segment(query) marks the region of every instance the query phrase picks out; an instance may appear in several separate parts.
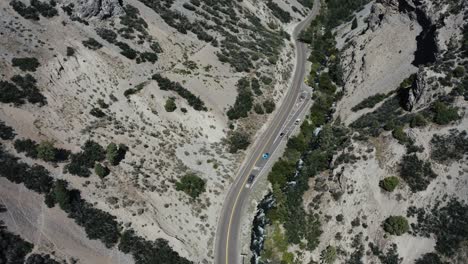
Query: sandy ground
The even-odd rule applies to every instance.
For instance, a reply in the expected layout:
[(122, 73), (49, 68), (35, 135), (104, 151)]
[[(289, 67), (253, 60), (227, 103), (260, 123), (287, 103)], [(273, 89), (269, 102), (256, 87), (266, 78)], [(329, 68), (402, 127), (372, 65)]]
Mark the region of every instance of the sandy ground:
[(0, 178), (0, 203), (6, 206), (7, 212), (0, 214), (0, 219), (4, 221), (9, 231), (19, 234), (23, 238), (35, 245), (33, 252), (55, 252), (54, 255), (61, 259), (68, 260), (75, 259), (80, 263), (108, 263), (129, 264), (133, 263), (133, 257), (122, 253), (115, 248), (111, 249), (106, 248), (101, 242), (88, 239), (84, 230), (71, 219), (69, 219), (65, 213), (57, 207), (49, 209), (43, 202), (43, 197), (29, 190), (22, 185), (14, 184), (3, 178)]

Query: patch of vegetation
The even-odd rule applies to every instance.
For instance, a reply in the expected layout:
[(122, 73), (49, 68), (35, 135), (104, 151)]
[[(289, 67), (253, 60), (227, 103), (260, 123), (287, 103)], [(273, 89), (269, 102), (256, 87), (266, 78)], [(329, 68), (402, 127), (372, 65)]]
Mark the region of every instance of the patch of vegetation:
[(20, 75), (15, 75), (10, 79), (14, 82), (12, 83), (4, 81), (0, 81), (0, 102), (5, 103), (13, 103), (16, 105), (20, 105), (24, 104), (26, 99), (29, 103), (38, 104), (42, 106), (47, 103), (46, 99), (40, 92), (36, 85), (36, 79), (32, 76), (30, 74), (26, 74), (24, 77)]
[(110, 171), (107, 167), (99, 163), (96, 163), (94, 167), (94, 170), (97, 176), (101, 178), (103, 178), (109, 175)]
[(5, 140), (12, 140), (15, 138), (16, 134), (13, 128), (7, 125), (2, 121), (0, 119), (0, 139)]
[(385, 99), (388, 95), (378, 93), (378, 94), (371, 96), (365, 99), (361, 102), (355, 106), (351, 109), (354, 112), (356, 112), (360, 110), (368, 108), (372, 108), (379, 103)]
[(446, 125), (450, 123), (459, 119), (460, 119), (460, 117), (458, 113), (458, 109), (455, 107), (451, 107), (442, 102), (435, 102), (433, 105), (431, 110), (433, 111), (434, 115), (433, 121), (437, 124), (442, 125)]
[[(446, 203), (437, 202), (429, 212), (422, 208), (418, 209), (414, 207), (410, 207), (408, 210), (408, 217), (417, 216), (418, 223), (411, 226), (415, 234), (427, 237), (434, 235), (436, 239), (436, 244), (435, 248), (438, 253), (449, 257), (454, 255), (460, 248), (463, 242), (468, 240), (468, 219), (466, 216), (468, 213), (468, 206), (465, 204), (455, 199), (451, 199)], [(434, 255), (430, 255), (429, 259), (437, 259)]]
[(87, 48), (93, 50), (97, 50), (103, 47), (103, 45), (93, 38), (89, 38), (86, 40), (82, 41), (82, 44)]
[(70, 151), (64, 149), (56, 148), (53, 143), (54, 142), (48, 141), (43, 141), (38, 144), (34, 141), (30, 139), (18, 139), (14, 141), (14, 147), (18, 153), (24, 153), (26, 157), (29, 157), (35, 159), (41, 159), (48, 162), (61, 162), (67, 160), (70, 154)]
[(208, 110), (205, 105), (203, 101), (201, 99), (185, 88), (179, 83), (170, 81), (168, 78), (163, 77), (159, 74), (153, 74), (152, 79), (157, 81), (159, 86), (161, 90), (168, 90), (176, 92), (178, 95), (187, 100), (187, 103), (195, 109), (195, 110), (200, 111), (206, 111)]
[(449, 135), (439, 135), (435, 134), (431, 140), (431, 158), (436, 161), (441, 163), (445, 162), (454, 161), (458, 161), (464, 158), (464, 157), (468, 151), (468, 136), (466, 131), (451, 130)]
[(327, 264), (334, 264), (337, 258), (337, 252), (336, 247), (328, 245), (321, 253), (320, 258), (322, 263)]
[[(137, 236), (132, 231), (126, 231), (122, 233), (116, 218), (108, 213), (93, 207), (93, 205), (82, 199), (79, 191), (74, 189), (69, 189), (66, 182), (62, 180), (56, 180), (55, 182), (46, 169), (40, 166), (35, 166), (31, 167), (25, 163), (19, 162), (17, 158), (5, 152), (0, 144), (0, 176), (4, 177), (13, 182), (19, 184), (23, 183), (27, 188), (42, 194), (46, 194), (46, 204), (51, 207), (58, 203), (61, 209), (65, 211), (79, 226), (83, 227), (89, 239), (97, 239), (104, 243), (109, 249), (119, 243), (119, 248), (122, 252), (132, 254), (137, 264), (162, 263), (178, 263), (187, 264), (192, 263), (187, 260), (179, 256), (177, 252), (173, 251), (165, 240), (159, 239), (154, 242), (149, 241)], [(12, 240), (3, 236), (4, 229), (0, 228), (0, 241), (11, 241), (6, 243), (0, 243), (0, 246), (15, 247), (7, 251), (5, 247), (0, 251), (9, 254), (15, 254), (20, 250), (24, 250), (25, 247), (19, 246)], [(3, 255), (0, 253), (0, 260)]]
[(450, 264), (442, 261), (438, 254), (431, 252), (432, 253), (427, 253), (423, 255), (419, 258), (415, 260), (415, 264)]
[(12, 63), (13, 67), (17, 67), (21, 69), (23, 71), (28, 71), (35, 72), (36, 70), (40, 65), (39, 60), (38, 62), (37, 58), (31, 57), (26, 57), (22, 58), (14, 58), (12, 59)]
[(44, 255), (36, 254), (31, 254), (26, 261), (25, 264), (59, 264), (61, 263), (51, 258), (50, 255), (46, 254)]
[(236, 83), (238, 94), (236, 100), (233, 106), (231, 106), (227, 112), (227, 115), (230, 120), (235, 120), (247, 117), (249, 112), (252, 110), (253, 104), (253, 94), (250, 88), (250, 83), (247, 78), (242, 78)]
[(290, 13), (286, 11), (279, 7), (276, 3), (271, 0), (268, 0), (266, 3), (267, 7), (271, 10), (274, 16), (278, 18), (281, 22), (285, 23), (289, 23), (291, 21), (291, 17)]
[(128, 151), (128, 147), (123, 144), (119, 144), (118, 147), (116, 143), (111, 143), (107, 146), (106, 151), (106, 158), (109, 163), (113, 166), (119, 165), (121, 161), (125, 158), (126, 152)]
[(382, 252), (378, 247), (371, 242), (370, 244), (369, 242), (369, 247), (374, 255), (378, 257), (382, 264), (398, 264), (402, 262), (403, 258), (400, 258), (398, 253), (397, 246), (396, 244), (392, 244), (386, 253)]
[(26, 19), (34, 20), (36, 21), (40, 20), (39, 14), (46, 18), (50, 18), (58, 15), (57, 9), (55, 8), (56, 4), (55, 0), (50, 0), (49, 3), (38, 1), (40, 0), (31, 0), (29, 6), (27, 6), (21, 1), (14, 0), (9, 3), (17, 13)]
[(195, 174), (193, 173), (188, 173), (181, 178), (180, 181), (176, 182), (175, 186), (177, 191), (182, 191), (189, 195), (190, 197), (194, 199), (199, 197), (199, 195), (205, 191), (205, 181)]
[(7, 178), (10, 181), (14, 183), (19, 184), (23, 183), (27, 188), (39, 193), (48, 193), (52, 186), (53, 182), (53, 178), (49, 176), (49, 172), (43, 167), (39, 165), (30, 166), (25, 163), (19, 161), (19, 159), (5, 152), (5, 151), (0, 144), (0, 166), (3, 170), (0, 170), (0, 176)]
[(263, 106), (265, 110), (265, 112), (269, 114), (270, 113), (272, 113), (275, 109), (276, 106), (274, 101), (272, 99), (268, 99), (263, 102)]
[(139, 84), (134, 87), (135, 88), (130, 88), (124, 91), (124, 96), (128, 98), (129, 98), (129, 96), (137, 93), (143, 89), (147, 84), (147, 82), (143, 82)]
[(393, 192), (395, 190), (399, 183), (399, 179), (398, 178), (394, 176), (390, 176), (385, 178), (379, 182), (379, 186), (383, 189), (389, 192)]
[(383, 225), (383, 229), (388, 233), (392, 235), (396, 235), (399, 236), (409, 231), (409, 226), (408, 222), (406, 218), (402, 216), (390, 216), (384, 221)]
[(408, 144), (409, 144), (413, 141), (409, 137), (404, 131), (402, 126), (397, 126), (397, 127), (393, 129), (392, 134), (393, 138), (395, 138), (399, 143), (403, 145)]
[(66, 50), (66, 56), (71, 57), (69, 56), (74, 56), (76, 52), (74, 48), (70, 47), (67, 47)]
[(95, 29), (96, 33), (102, 38), (108, 42), (114, 44), (116, 43), (118, 35), (113, 30), (106, 28), (99, 28)]
[(95, 163), (103, 161), (105, 158), (105, 152), (102, 146), (95, 142), (88, 139), (82, 147), (82, 151), (78, 153), (75, 153), (70, 156), (70, 163), (65, 166), (65, 170), (71, 174), (83, 177), (88, 177), (90, 174), (90, 168), (94, 168)]
[(231, 153), (235, 153), (239, 150), (245, 150), (250, 144), (250, 138), (248, 134), (244, 132), (240, 131), (234, 131), (228, 136), (229, 152)]
[(416, 154), (411, 154), (403, 156), (400, 166), (400, 175), (407, 183), (412, 191), (416, 192), (425, 190), (432, 180), (436, 178), (437, 176), (433, 170), (432, 171), (431, 163), (427, 161), (423, 161), (418, 158)]
[(174, 112), (177, 108), (175, 101), (175, 98), (173, 97), (169, 97), (166, 101), (165, 105), (164, 106), (165, 110), (168, 112)]
[(102, 118), (106, 116), (106, 114), (99, 108), (98, 108), (95, 107), (91, 109), (90, 112), (91, 115), (97, 118)]
[(33, 250), (34, 245), (24, 240), (19, 236), (9, 232), (2, 224), (0, 220), (0, 263), (12, 264), (16, 264), (25, 263), (25, 259), (28, 254)]
[(158, 263), (165, 264), (163, 263), (180, 264), (191, 264), (191, 262), (182, 257), (170, 247), (167, 241), (163, 239), (158, 239), (154, 241), (149, 241), (137, 236), (133, 230), (127, 230), (122, 233), (118, 249), (124, 253), (132, 254), (134, 258), (136, 264), (153, 264)]

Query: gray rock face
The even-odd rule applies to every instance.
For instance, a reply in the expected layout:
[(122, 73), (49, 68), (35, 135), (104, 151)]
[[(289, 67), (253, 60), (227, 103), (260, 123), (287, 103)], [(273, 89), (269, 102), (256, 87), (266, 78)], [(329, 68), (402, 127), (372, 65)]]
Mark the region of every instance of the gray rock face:
[(416, 79), (412, 87), (410, 88), (406, 104), (406, 109), (411, 110), (415, 109), (426, 89), (427, 85), (426, 77), (424, 71), (420, 70), (416, 76)]
[(109, 17), (116, 16), (123, 14), (124, 12), (122, 5), (121, 0), (79, 0), (75, 2), (75, 7), (76, 15), (82, 18), (87, 18), (96, 17), (100, 19), (104, 19)]

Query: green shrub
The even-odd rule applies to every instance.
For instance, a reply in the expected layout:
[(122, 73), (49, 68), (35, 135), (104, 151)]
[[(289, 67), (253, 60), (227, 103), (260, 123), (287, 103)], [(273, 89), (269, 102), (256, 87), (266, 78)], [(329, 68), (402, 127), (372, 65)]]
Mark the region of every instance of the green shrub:
[(442, 261), (439, 256), (435, 253), (431, 252), (432, 253), (427, 253), (421, 256), (420, 258), (416, 259), (414, 263), (417, 264), (449, 264), (447, 263)]
[(403, 127), (401, 126), (397, 126), (392, 132), (392, 136), (396, 139), (397, 139), (399, 143), (403, 145), (409, 143), (410, 143), (411, 139), (408, 136), (403, 130)]
[(182, 177), (180, 181), (176, 182), (176, 190), (185, 192), (187, 194), (191, 197), (195, 199), (196, 198), (202, 193), (205, 191), (205, 182), (199, 177), (195, 174), (191, 173), (188, 173)]
[(253, 96), (252, 92), (250, 88), (250, 83), (246, 78), (242, 78), (236, 83), (238, 94), (236, 100), (233, 106), (231, 106), (227, 112), (227, 115), (230, 120), (234, 120), (247, 117), (253, 106)]
[(450, 123), (459, 119), (460, 119), (460, 117), (458, 113), (458, 109), (454, 107), (447, 106), (445, 103), (441, 102), (435, 102), (432, 107), (432, 111), (434, 112), (434, 116), (433, 121), (437, 124), (442, 125), (446, 125)]
[(97, 163), (96, 163), (94, 167), (94, 170), (97, 176), (101, 178), (103, 178), (107, 176), (110, 172), (110, 171), (107, 167), (102, 165), (103, 164)]
[(451, 130), (449, 135), (437, 135), (435, 134), (431, 140), (431, 158), (436, 161), (440, 162), (457, 161), (462, 160), (468, 152), (468, 136), (466, 131)]
[(353, 30), (357, 28), (358, 26), (357, 16), (356, 18), (355, 16), (352, 22), (351, 29)]
[(16, 135), (13, 128), (7, 125), (2, 121), (0, 119), (0, 139), (5, 140), (10, 140), (14, 139)]
[(403, 156), (400, 166), (400, 175), (406, 182), (409, 186), (412, 191), (416, 192), (425, 190), (432, 180), (437, 177), (434, 171), (432, 170), (430, 162), (427, 161), (425, 162), (421, 160), (414, 154), (413, 154)]
[(382, 180), (379, 182), (379, 186), (383, 189), (389, 192), (393, 192), (395, 190), (399, 183), (399, 179), (397, 177), (393, 176), (389, 177), (387, 177)]
[(411, 128), (420, 127), (425, 127), (427, 125), (427, 121), (424, 117), (424, 116), (418, 113), (413, 116), (410, 122), (410, 126)]
[(29, 100), (27, 101), (33, 104), (37, 104), (40, 106), (47, 104), (47, 100), (46, 99), (42, 94), (36, 85), (37, 81), (36, 80), (32, 75), (28, 74), (27, 74), (23, 76), (19, 75), (14, 75), (11, 79), (14, 83), (17, 86), (22, 89), (21, 90), (18, 95), (21, 99), (17, 102), (20, 103), (23, 98)]
[(250, 138), (248, 134), (244, 132), (240, 131), (235, 131), (231, 133), (230, 134), (228, 138), (229, 150), (230, 153), (235, 153), (239, 150), (245, 150), (250, 144)]
[(83, 177), (87, 177), (91, 174), (89, 169), (94, 167), (95, 163), (98, 162), (103, 161), (105, 157), (105, 152), (103, 148), (97, 143), (88, 139), (82, 147), (82, 151), (71, 155), (71, 159), (70, 163), (65, 166), (65, 171), (67, 171), (71, 174)]
[(82, 44), (87, 48), (93, 50), (97, 50), (103, 47), (103, 45), (93, 38), (89, 38), (86, 40), (82, 41)]
[(264, 108), (266, 113), (268, 113), (268, 114), (273, 112), (274, 111), (276, 106), (275, 103), (272, 99), (267, 99), (269, 100), (265, 100), (263, 103)]
[(262, 115), (265, 114), (265, 110), (264, 112), (262, 105), (257, 103), (256, 105), (255, 103), (254, 109), (255, 113), (260, 114), (258, 115)]
[(74, 56), (76, 51), (75, 50), (75, 49), (71, 47), (67, 47), (66, 50), (66, 56), (71, 57), (69, 56)]
[(30, 139), (18, 139), (14, 141), (14, 146), (15, 150), (19, 153), (25, 153), (25, 156), (36, 159), (38, 154), (37, 151), (37, 143), (34, 141)]
[(106, 114), (100, 109), (95, 107), (91, 109), (90, 112), (91, 115), (97, 118), (101, 118), (106, 116)]
[(392, 235), (396, 235), (399, 236), (409, 231), (409, 226), (408, 222), (406, 218), (402, 216), (390, 216), (384, 221), (383, 225), (383, 229), (388, 233)]
[(37, 157), (45, 161), (55, 161), (57, 153), (57, 151), (55, 147), (54, 146), (53, 142), (49, 141), (42, 141), (36, 148), (37, 153)]
[(291, 21), (291, 17), (290, 13), (280, 8), (276, 3), (271, 0), (268, 0), (266, 3), (267, 7), (271, 9), (273, 13), (274, 16), (278, 18), (281, 22), (285, 23), (289, 23)]
[(368, 97), (358, 104), (351, 109), (354, 112), (367, 108), (372, 108), (380, 102), (384, 100), (387, 96), (388, 95), (378, 93), (378, 94)]
[(108, 42), (113, 44), (116, 43), (117, 39), (117, 32), (116, 34), (113, 30), (106, 28), (99, 28), (95, 29), (96, 32), (100, 37)]
[(170, 81), (168, 78), (163, 77), (159, 74), (154, 74), (152, 77), (153, 80), (156, 80), (161, 90), (168, 90), (175, 91), (178, 95), (187, 100), (187, 103), (195, 109), (195, 110), (200, 111), (205, 111), (209, 110), (206, 107), (204, 102), (198, 97), (189, 91), (179, 83)]
[(165, 104), (164, 107), (167, 112), (174, 112), (177, 108), (176, 104), (175, 103), (175, 98), (171, 97), (167, 99)]
[(465, 74), (465, 68), (462, 66), (457, 66), (453, 71), (453, 76), (458, 77), (456, 78), (460, 78), (464, 76)]
[(321, 253), (320, 259), (321, 257), (321, 263), (327, 264), (331, 264), (335, 263), (337, 256), (337, 251), (335, 247), (331, 246), (327, 246)]
[(28, 71), (35, 72), (36, 70), (40, 65), (39, 61), (35, 58), (31, 57), (26, 57), (24, 58), (14, 58), (12, 59), (12, 63), (13, 67), (17, 67), (21, 69), (23, 71)]

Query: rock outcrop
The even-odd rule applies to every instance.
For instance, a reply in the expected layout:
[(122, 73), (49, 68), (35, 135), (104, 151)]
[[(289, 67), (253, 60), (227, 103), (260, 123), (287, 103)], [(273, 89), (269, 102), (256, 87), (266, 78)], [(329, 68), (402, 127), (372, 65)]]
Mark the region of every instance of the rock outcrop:
[(116, 16), (120, 15), (124, 13), (121, 0), (80, 0), (75, 2), (76, 15), (81, 18), (87, 18), (96, 17), (100, 19), (104, 19), (109, 17)]

